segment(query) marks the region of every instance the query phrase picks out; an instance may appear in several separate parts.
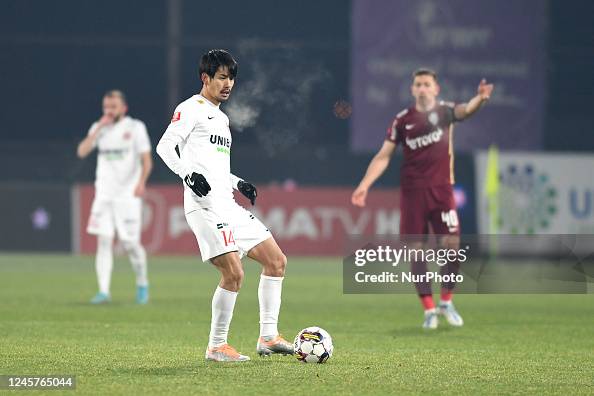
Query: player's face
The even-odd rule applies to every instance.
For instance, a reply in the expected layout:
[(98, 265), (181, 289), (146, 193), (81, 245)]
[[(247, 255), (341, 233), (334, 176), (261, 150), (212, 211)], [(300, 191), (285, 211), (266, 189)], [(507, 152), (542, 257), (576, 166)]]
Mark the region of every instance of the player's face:
[(431, 75), (420, 75), (415, 77), (413, 83), (411, 87), (411, 91), (418, 104), (425, 106), (433, 103), (438, 95), (439, 93), (439, 86), (435, 80)]
[(212, 79), (206, 75), (203, 79), (204, 85), (208, 95), (212, 98), (219, 102), (224, 102), (228, 100), (230, 96), (232, 89), (234, 85), (234, 80), (227, 67), (220, 66)]
[(119, 97), (115, 96), (111, 97), (107, 96), (109, 97), (104, 97), (103, 102), (103, 114), (108, 117), (114, 122), (118, 121), (125, 115), (127, 111), (127, 107), (123, 100)]

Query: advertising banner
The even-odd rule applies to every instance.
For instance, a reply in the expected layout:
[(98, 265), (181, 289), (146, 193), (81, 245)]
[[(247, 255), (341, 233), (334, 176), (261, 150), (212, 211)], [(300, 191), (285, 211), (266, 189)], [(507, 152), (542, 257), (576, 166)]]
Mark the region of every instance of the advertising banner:
[[(594, 234), (594, 177), (592, 173), (594, 166), (594, 156), (579, 154), (552, 154), (520, 152), (506, 152), (498, 155), (498, 169), (499, 183), (497, 197), (498, 217), (495, 223), (500, 234)], [(485, 187), (487, 167), (487, 152), (480, 152), (475, 156), (476, 170), (476, 191), (478, 215), (478, 227), (480, 233), (489, 233), (489, 212)]]
[[(366, 208), (361, 209), (352, 206), (350, 200), (352, 188), (298, 188), (289, 190), (275, 187), (263, 187), (258, 189), (258, 199), (254, 207), (242, 196), (236, 192), (236, 200), (255, 215), (270, 229), (278, 243), (286, 254), (337, 256), (341, 255), (349, 235), (370, 235), (394, 233), (398, 231), (400, 216), (399, 203), (400, 197), (398, 189), (375, 189), (370, 192)], [(142, 240), (149, 253), (198, 255), (198, 246), (194, 235), (188, 227), (184, 213), (181, 185), (154, 185), (149, 187), (145, 198)], [(74, 250), (83, 253), (94, 253), (96, 246), (96, 238), (85, 232), (94, 193), (93, 185), (82, 185), (75, 187), (75, 234)]]

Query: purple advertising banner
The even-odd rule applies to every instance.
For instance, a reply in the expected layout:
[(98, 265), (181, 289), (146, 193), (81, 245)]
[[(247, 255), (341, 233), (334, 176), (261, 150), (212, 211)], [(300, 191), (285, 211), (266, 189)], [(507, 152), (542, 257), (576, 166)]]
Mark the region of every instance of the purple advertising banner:
[(456, 126), (454, 143), (457, 150), (485, 149), (490, 143), (497, 143), (501, 149), (535, 150), (541, 148), (545, 98), (545, 48), (546, 2), (539, 0), (510, 1), (436, 0), (413, 1), (409, 0), (353, 0), (353, 27), (351, 79), (353, 114), (351, 121), (351, 146), (354, 151), (365, 152), (378, 150), (385, 136), (385, 132), (397, 113), (413, 104), (410, 88), (412, 71), (420, 67), (428, 67), (437, 71), (441, 88), (440, 99), (456, 102), (465, 102), (475, 95), (478, 84), (483, 77), (496, 85), (490, 101), (478, 114)]

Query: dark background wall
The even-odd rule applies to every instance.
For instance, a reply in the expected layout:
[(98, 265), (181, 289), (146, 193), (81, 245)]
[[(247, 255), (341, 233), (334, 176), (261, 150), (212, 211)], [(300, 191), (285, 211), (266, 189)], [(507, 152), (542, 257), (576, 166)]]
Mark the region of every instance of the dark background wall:
[(550, 26), (548, 40), (549, 69), (548, 78), (548, 108), (544, 133), (545, 149), (567, 151), (594, 151), (594, 116), (592, 109), (594, 98), (594, 2), (584, 1), (561, 1), (551, 0), (549, 6), (549, 20)]
[[(50, 141), (75, 141), (85, 133), (91, 122), (99, 116), (101, 94), (111, 88), (118, 87), (128, 94), (131, 114), (145, 121), (154, 140), (158, 138), (168, 123), (173, 109), (167, 103), (167, 55), (169, 19), (165, 1), (53, 1), (3, 1), (0, 23), (3, 104), (0, 108), (3, 140), (35, 138)], [(346, 123), (338, 123), (332, 113), (332, 106), (336, 98), (348, 96), (349, 6), (343, 1), (281, 3), (271, 1), (247, 3), (227, 3), (183, 1), (177, 26), (181, 25), (178, 41), (181, 47), (179, 70), (179, 96), (177, 102), (199, 91), (197, 64), (201, 54), (212, 47), (228, 48), (241, 63), (236, 94), (240, 95), (245, 83), (264, 76), (275, 95), (284, 89), (296, 88), (309, 73), (318, 73), (319, 77), (304, 99), (307, 103), (299, 109), (308, 113), (310, 129), (299, 133), (308, 140), (320, 138), (339, 144), (345, 144)], [(285, 129), (291, 129), (298, 119), (297, 115), (287, 114), (270, 105), (264, 107), (259, 129), (280, 125), (283, 118)], [(248, 142), (258, 142), (253, 128), (245, 130), (239, 139)], [(31, 121), (23, 122), (24, 116)]]
[[(288, 2), (263, 1), (219, 3), (175, 0), (179, 8), (177, 23), (167, 1), (79, 1), (3, 0), (0, 16), (0, 120), (0, 180), (43, 180), (67, 182), (93, 179), (94, 160), (78, 161), (74, 155), (76, 145), (100, 113), (100, 100), (104, 91), (116, 87), (128, 93), (131, 115), (145, 121), (154, 145), (168, 124), (173, 102), (182, 100), (199, 90), (196, 68), (200, 54), (212, 47), (227, 47), (240, 62), (240, 71), (232, 101), (248, 102), (260, 111), (254, 126), (234, 129), (233, 165), (253, 180), (260, 182), (282, 181), (291, 178), (302, 184), (352, 185), (357, 182), (371, 155), (353, 155), (348, 150), (349, 123), (334, 116), (333, 105), (338, 99), (349, 99), (350, 2), (341, 0)], [(594, 2), (574, 1), (549, 1), (548, 56), (548, 104), (543, 136), (546, 150), (594, 151), (593, 118), (589, 109), (594, 98)], [(172, 176), (159, 160), (152, 181), (173, 181)], [(179, 64), (171, 68), (171, 46), (179, 48)], [(389, 184), (398, 178), (394, 167), (380, 183)], [(456, 172), (466, 174), (465, 167), (459, 166)]]

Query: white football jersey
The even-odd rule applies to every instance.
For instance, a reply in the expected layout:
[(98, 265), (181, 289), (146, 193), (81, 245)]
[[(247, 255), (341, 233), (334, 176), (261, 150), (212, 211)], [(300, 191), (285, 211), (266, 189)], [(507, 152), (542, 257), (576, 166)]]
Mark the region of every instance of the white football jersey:
[[(194, 95), (177, 106), (170, 124), (158, 144), (156, 150), (168, 167), (182, 178), (194, 172), (203, 174), (212, 189), (205, 197), (198, 197), (184, 182), (184, 205), (186, 213), (199, 208), (208, 208), (214, 205), (223, 205), (234, 202), (233, 195), (233, 188), (239, 179), (232, 175), (230, 171), (230, 158), (232, 138), (229, 126), (229, 119), (217, 106), (200, 95)], [(180, 153), (179, 158), (175, 150), (178, 145)]]
[[(141, 177), (142, 167), (140, 155), (151, 151), (150, 140), (145, 126), (142, 121), (126, 116), (117, 122), (103, 127), (99, 131), (99, 136), (95, 142), (95, 146), (98, 150), (95, 187), (95, 195), (100, 198), (109, 199), (129, 198), (134, 196), (134, 190)], [(94, 123), (89, 130), (90, 134), (95, 128), (97, 123)]]

